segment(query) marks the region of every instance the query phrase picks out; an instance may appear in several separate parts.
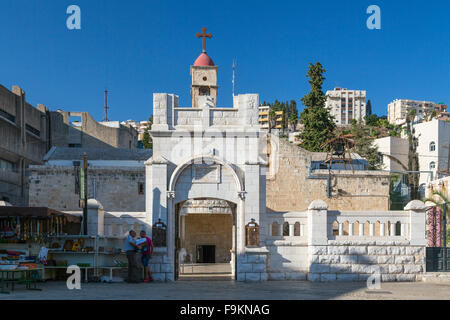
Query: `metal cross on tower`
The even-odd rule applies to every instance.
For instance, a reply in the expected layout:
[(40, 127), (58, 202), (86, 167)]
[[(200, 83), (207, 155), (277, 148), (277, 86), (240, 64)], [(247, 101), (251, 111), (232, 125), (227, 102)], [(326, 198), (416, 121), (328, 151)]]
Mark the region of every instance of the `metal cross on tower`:
[(212, 35), (210, 33), (206, 34), (206, 27), (203, 27), (202, 30), (203, 33), (198, 33), (195, 35), (199, 38), (202, 37), (203, 43), (202, 52), (206, 53), (206, 38), (212, 38)]

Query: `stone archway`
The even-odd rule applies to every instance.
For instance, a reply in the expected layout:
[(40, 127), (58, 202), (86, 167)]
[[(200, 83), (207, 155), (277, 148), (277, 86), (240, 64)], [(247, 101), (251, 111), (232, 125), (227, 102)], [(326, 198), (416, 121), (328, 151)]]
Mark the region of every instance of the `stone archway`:
[[(177, 270), (179, 255), (179, 240), (178, 236), (179, 226), (178, 216), (181, 204), (190, 199), (220, 199), (234, 204), (235, 218), (233, 236), (235, 240), (234, 251), (233, 256), (242, 252), (245, 250), (245, 225), (244, 221), (245, 213), (245, 192), (243, 189), (243, 184), (238, 174), (231, 165), (213, 156), (199, 156), (182, 163), (173, 172), (170, 178), (167, 209), (168, 209), (168, 229), (169, 233), (168, 242), (168, 253), (174, 263), (174, 277), (175, 279), (179, 271)], [(235, 257), (233, 257), (233, 273), (236, 274), (235, 261)]]
[(179, 276), (175, 275), (175, 279), (186, 280), (197, 280), (201, 279), (210, 280), (226, 280), (235, 279), (236, 225), (236, 205), (225, 200), (205, 198), (203, 199), (192, 199), (179, 203), (175, 204), (175, 218), (178, 223), (176, 232), (175, 241), (177, 248), (176, 252), (175, 271)]

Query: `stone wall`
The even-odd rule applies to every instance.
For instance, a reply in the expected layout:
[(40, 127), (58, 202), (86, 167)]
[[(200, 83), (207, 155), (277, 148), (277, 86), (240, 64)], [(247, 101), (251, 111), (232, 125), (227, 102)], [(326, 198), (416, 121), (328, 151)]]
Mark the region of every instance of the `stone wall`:
[(237, 256), (237, 275), (236, 277), (237, 281), (246, 281), (250, 282), (259, 281), (264, 281), (268, 280), (267, 266), (268, 260), (268, 251), (262, 248), (247, 248), (245, 253)]
[(274, 168), (274, 174), (267, 177), (266, 188), (266, 204), (268, 209), (272, 211), (304, 211), (314, 199), (324, 199), (329, 206), (330, 210), (346, 210), (365, 211), (388, 210), (389, 204), (389, 174), (378, 171), (340, 171), (332, 170), (330, 182), (330, 189), (331, 197), (328, 199), (327, 188), (327, 182), (328, 170), (313, 170), (310, 177), (309, 171), (313, 154), (288, 142), (280, 137), (278, 151), (278, 167)]
[(268, 276), (268, 280), (306, 280), (309, 266), (308, 251), (308, 245), (304, 243), (299, 243), (295, 241), (284, 241), (278, 240), (267, 246), (269, 253), (269, 260), (267, 268)]
[[(102, 203), (105, 211), (117, 211), (132, 212), (145, 211), (145, 194), (139, 194), (139, 183), (145, 184), (145, 168), (133, 167), (89, 167), (89, 182), (88, 186), (89, 198), (94, 198)], [(29, 205), (49, 207), (56, 210), (67, 211), (74, 211), (79, 210), (79, 194), (75, 192), (76, 188), (75, 176), (77, 175), (75, 167), (59, 166), (30, 166), (29, 183), (30, 187), (29, 194)]]
[(167, 248), (154, 248), (154, 254), (152, 258), (149, 263), (149, 267), (152, 275), (152, 278), (156, 281), (174, 281), (174, 267), (173, 260), (167, 254)]
[[(379, 274), (381, 281), (415, 281), (420, 280), (425, 269), (425, 211), (426, 207), (422, 201), (412, 201), (401, 211), (370, 212), (346, 211), (328, 211), (327, 205), (324, 201), (316, 200), (309, 205), (307, 212), (273, 213), (268, 217), (269, 231), (265, 244), (269, 252), (269, 259), (267, 265), (268, 280), (348, 281), (366, 281), (371, 274)], [(380, 225), (378, 230), (374, 227)]]
[(336, 241), (330, 240), (326, 246), (309, 246), (310, 262), (309, 272), (307, 278), (310, 281), (366, 281), (370, 275), (380, 273), (382, 282), (403, 281), (416, 281), (421, 279), (421, 276), (425, 269), (425, 246), (411, 246), (408, 241), (366, 241), (362, 242), (354, 241)]

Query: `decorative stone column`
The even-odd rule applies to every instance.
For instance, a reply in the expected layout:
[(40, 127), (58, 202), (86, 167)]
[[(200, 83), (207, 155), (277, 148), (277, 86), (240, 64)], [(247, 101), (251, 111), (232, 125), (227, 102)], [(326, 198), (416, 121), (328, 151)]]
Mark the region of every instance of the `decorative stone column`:
[(104, 235), (104, 212), (103, 207), (100, 202), (95, 199), (88, 199), (87, 205), (88, 209), (88, 219), (87, 234), (93, 236), (100, 235)]
[(308, 233), (308, 245), (327, 245), (328, 241), (327, 232), (327, 213), (328, 205), (322, 200), (315, 200), (308, 206), (308, 224), (309, 228)]
[(417, 200), (413, 200), (405, 206), (404, 210), (410, 212), (410, 231), (409, 235), (410, 245), (425, 246), (427, 242), (426, 241), (426, 205), (421, 201)]
[(292, 237), (294, 236), (295, 225), (291, 223), (290, 225), (289, 223), (289, 236)]

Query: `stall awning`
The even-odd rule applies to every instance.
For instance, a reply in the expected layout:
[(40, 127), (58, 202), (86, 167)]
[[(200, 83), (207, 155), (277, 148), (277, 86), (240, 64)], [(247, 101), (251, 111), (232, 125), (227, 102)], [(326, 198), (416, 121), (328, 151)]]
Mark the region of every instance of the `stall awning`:
[(79, 216), (74, 215), (62, 212), (45, 207), (28, 207), (6, 206), (0, 206), (0, 218), (13, 217), (28, 217), (49, 218), (55, 216), (65, 216), (69, 222), (80, 223), (82, 218)]

